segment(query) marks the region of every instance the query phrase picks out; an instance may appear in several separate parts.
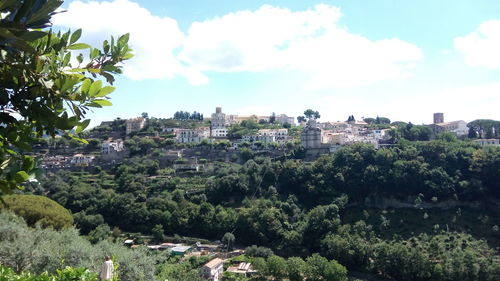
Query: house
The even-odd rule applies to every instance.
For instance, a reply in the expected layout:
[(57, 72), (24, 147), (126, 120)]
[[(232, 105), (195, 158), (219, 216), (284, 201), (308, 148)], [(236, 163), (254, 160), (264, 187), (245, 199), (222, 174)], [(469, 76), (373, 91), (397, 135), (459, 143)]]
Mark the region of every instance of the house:
[(219, 258), (215, 258), (206, 263), (201, 269), (201, 274), (203, 278), (213, 281), (217, 281), (221, 280), (222, 275), (223, 271), (223, 260)]
[(87, 166), (93, 161), (94, 157), (89, 155), (77, 154), (75, 154), (70, 161), (71, 164), (77, 166)]
[(473, 140), (473, 142), (482, 146), (500, 146), (500, 139), (476, 139), (478, 140)]
[(140, 129), (144, 128), (146, 120), (144, 118), (140, 117), (136, 118), (134, 118), (126, 120), (126, 135), (130, 135), (132, 132), (136, 132), (142, 130)]
[(211, 133), (211, 137), (218, 138), (223, 138), (227, 137), (228, 131), (226, 128), (212, 128)]
[(175, 133), (177, 142), (182, 143), (199, 143), (204, 139), (208, 139), (210, 135), (210, 131), (208, 127), (199, 127), (201, 128), (193, 129), (178, 129), (173, 132)]
[(171, 254), (174, 255), (178, 255), (182, 256), (184, 255), (191, 250), (191, 246), (187, 246), (184, 245), (180, 246), (176, 246), (172, 248), (171, 249)]
[(114, 141), (110, 140), (105, 141), (102, 143), (101, 152), (103, 155), (110, 154), (121, 152), (124, 150), (124, 142), (120, 139), (118, 139)]
[(274, 138), (274, 140), (273, 141), (281, 144), (285, 144), (288, 138), (288, 129), (262, 129), (258, 131), (258, 135), (259, 134), (266, 137), (268, 136)]

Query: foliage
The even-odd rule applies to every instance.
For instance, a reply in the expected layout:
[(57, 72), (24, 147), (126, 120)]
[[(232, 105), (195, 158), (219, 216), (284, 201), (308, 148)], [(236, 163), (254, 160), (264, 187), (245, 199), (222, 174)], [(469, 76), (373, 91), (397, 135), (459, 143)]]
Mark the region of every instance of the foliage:
[[(85, 116), (89, 109), (111, 105), (106, 96), (115, 89), (110, 86), (102, 86), (102, 81), (97, 79), (98, 75), (111, 84), (114, 80), (113, 75), (121, 73), (120, 62), (132, 57), (127, 44), (128, 34), (121, 36), (118, 40), (104, 41), (102, 50), (77, 42), (83, 32), (79, 29), (73, 32), (59, 33), (44, 29), (50, 26), (50, 19), (62, 2), (58, 0), (35, 0), (33, 1), (3, 1), (0, 5), (0, 109), (0, 122), (5, 125), (0, 128), (0, 161), (1, 165), (0, 188), (3, 193), (9, 193), (21, 183), (34, 176), (35, 162), (32, 157), (20, 154), (20, 151), (29, 151), (33, 133), (39, 137), (45, 134), (53, 136), (61, 132), (67, 132), (75, 128), (77, 133), (82, 131), (90, 122)], [(89, 56), (85, 64), (82, 53), (76, 56), (77, 63), (71, 60), (74, 50), (88, 50)]]
[(32, 275), (34, 274), (24, 272), (20, 274), (16, 274), (12, 269), (0, 265), (0, 279), (7, 281), (13, 280), (22, 281), (72, 281), (76, 280), (87, 281), (98, 281), (99, 279), (97, 274), (91, 272), (87, 269), (83, 268), (77, 268), (67, 267), (61, 270), (57, 270), (56, 274), (49, 274), (45, 272), (39, 275)]
[(57, 229), (67, 228), (73, 226), (73, 218), (68, 210), (53, 200), (43, 196), (33, 195), (8, 195), (4, 197), (5, 205), (0, 205), (0, 209), (2, 208), (11, 211), (24, 218), (25, 221), (31, 226), (39, 225), (43, 227), (48, 227)]
[(131, 250), (123, 246), (105, 241), (92, 245), (85, 239), (79, 235), (75, 229), (68, 229), (57, 231), (49, 229), (29, 228), (22, 219), (12, 214), (4, 212), (0, 214), (0, 264), (10, 267), (17, 273), (26, 272), (41, 274), (46, 271), (51, 275), (68, 266), (89, 269), (93, 274), (99, 272), (104, 255), (116, 256), (116, 262), (120, 264), (119, 270), (120, 280), (134, 281), (139, 280), (154, 280), (154, 265), (162, 256), (152, 257), (147, 249)]
[(469, 128), (469, 138), (484, 138), (488, 139), (493, 138), (500, 138), (500, 121), (493, 120), (489, 119), (478, 119), (468, 123), (467, 125)]
[(195, 111), (191, 114), (188, 112), (180, 111), (178, 111), (174, 113), (173, 119), (176, 120), (196, 120), (203, 121), (203, 114), (200, 113)]
[(221, 241), (225, 246), (226, 244), (226, 248), (229, 252), (230, 249), (231, 251), (233, 247), (236, 239), (234, 235), (235, 234), (229, 233), (231, 232), (226, 232), (222, 238)]

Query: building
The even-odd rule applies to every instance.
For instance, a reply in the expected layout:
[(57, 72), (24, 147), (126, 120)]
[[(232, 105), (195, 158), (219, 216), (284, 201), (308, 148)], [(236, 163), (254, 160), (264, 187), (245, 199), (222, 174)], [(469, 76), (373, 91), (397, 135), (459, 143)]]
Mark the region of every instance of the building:
[(280, 114), (276, 116), (276, 118), (275, 123), (282, 124), (282, 125), (285, 124), (295, 125), (295, 119), (294, 117), (290, 117), (285, 114)]
[(176, 141), (180, 143), (199, 143), (204, 139), (208, 139), (210, 136), (210, 129), (207, 127), (199, 127), (201, 128), (193, 129), (176, 129), (174, 132), (176, 136)]
[(335, 133), (340, 133), (345, 132), (348, 128), (352, 127), (350, 126), (352, 125), (346, 122), (342, 122), (338, 121), (340, 122), (328, 122), (320, 123), (319, 126), (321, 129), (333, 131), (331, 132)]
[(128, 119), (126, 122), (126, 135), (128, 135), (134, 132), (140, 131), (143, 127), (144, 128), (146, 120), (144, 118), (140, 117), (136, 118)]
[(217, 281), (221, 280), (222, 275), (223, 271), (223, 260), (219, 258), (215, 258), (210, 261), (204, 265), (201, 269), (201, 274), (203, 278), (213, 281)]
[(473, 140), (473, 142), (482, 146), (500, 146), (500, 139), (476, 139), (478, 140)]
[(429, 125), (433, 130), (435, 134), (440, 134), (446, 132), (454, 133), (457, 136), (465, 136), (467, 135), (469, 130), (465, 121), (461, 120), (458, 121), (444, 122), (444, 114), (442, 113), (434, 113), (434, 123), (431, 125)]
[(434, 113), (433, 116), (433, 123), (436, 124), (440, 123), (444, 123), (444, 114), (442, 113)]
[(108, 140), (103, 142), (102, 145), (101, 153), (105, 155), (110, 154), (116, 153), (124, 151), (124, 142), (120, 139), (114, 140), (116, 141)]
[(211, 114), (211, 123), (212, 129), (215, 128), (225, 128), (227, 125), (228, 124), (226, 120), (226, 114), (222, 112), (222, 108), (220, 107), (216, 107), (216, 112)]
[(245, 276), (246, 277), (251, 277), (249, 276), (257, 271), (255, 270), (253, 270), (251, 264), (252, 263), (249, 263), (241, 262), (238, 266), (228, 267), (227, 272), (229, 272), (237, 274), (241, 274)]
[(288, 139), (288, 130), (286, 129), (261, 129), (255, 134), (251, 134), (242, 136), (243, 143), (244, 142), (250, 142), (250, 143), (259, 141), (266, 145), (267, 144), (274, 142), (284, 145)]
[[(184, 255), (191, 250), (191, 246), (187, 246), (181, 245), (183, 246), (176, 246), (172, 248), (171, 249), (171, 254), (175, 256), (176, 255), (184, 256), (182, 255)], [(162, 246), (161, 244), (160, 246)]]
[(70, 161), (71, 164), (77, 166), (88, 166), (93, 161), (94, 157), (92, 156), (80, 154), (75, 154)]
[(228, 129), (224, 128), (212, 128), (211, 133), (211, 137), (218, 138), (226, 138), (228, 133)]
[(301, 134), (301, 143), (305, 149), (317, 148), (321, 148), (322, 138), (322, 131), (321, 129), (317, 127), (316, 120), (312, 119), (310, 119)]

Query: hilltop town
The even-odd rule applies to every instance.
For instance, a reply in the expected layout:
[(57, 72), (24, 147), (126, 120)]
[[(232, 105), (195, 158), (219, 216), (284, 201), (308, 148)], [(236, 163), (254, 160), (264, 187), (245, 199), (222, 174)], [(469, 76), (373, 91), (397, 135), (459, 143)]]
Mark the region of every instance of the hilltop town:
[(98, 126), (84, 133), (84, 137), (90, 140), (90, 144), (83, 146), (77, 142), (60, 138), (38, 143), (35, 147), (42, 157), (42, 168), (53, 169), (88, 166), (93, 164), (112, 165), (125, 160), (131, 156), (152, 150), (156, 151), (155, 156), (164, 160), (160, 162), (177, 170), (189, 170), (198, 171), (210, 168), (213, 161), (243, 162), (252, 155), (276, 157), (292, 157), (313, 160), (321, 155), (333, 153), (342, 147), (358, 143), (368, 143), (376, 148), (393, 145), (401, 138), (413, 141), (428, 141), (444, 134), (450, 134), (460, 139), (470, 138), (474, 142), (480, 145), (500, 145), (497, 126), (477, 126), (478, 121), (472, 122), (470, 126), (463, 120), (445, 122), (444, 113), (434, 113), (434, 123), (426, 125), (414, 125), (410, 123), (394, 122), (385, 117), (365, 118), (357, 121), (354, 116), (349, 116), (346, 121), (319, 121), (319, 113), (311, 110), (304, 111), (306, 116), (292, 117), (285, 114), (262, 116), (255, 115), (245, 116), (224, 113), (221, 107), (216, 107), (215, 112), (205, 119), (201, 113), (176, 112), (171, 119), (149, 118), (146, 113), (136, 118), (105, 121)]

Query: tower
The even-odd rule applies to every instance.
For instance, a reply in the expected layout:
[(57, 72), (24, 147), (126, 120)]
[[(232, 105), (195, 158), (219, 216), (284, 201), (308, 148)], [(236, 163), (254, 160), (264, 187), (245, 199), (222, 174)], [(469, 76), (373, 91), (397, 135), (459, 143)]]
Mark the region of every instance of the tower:
[(433, 120), (434, 118), (434, 124), (440, 123), (444, 123), (444, 114), (442, 113), (434, 113), (433, 118), (434, 116)]

